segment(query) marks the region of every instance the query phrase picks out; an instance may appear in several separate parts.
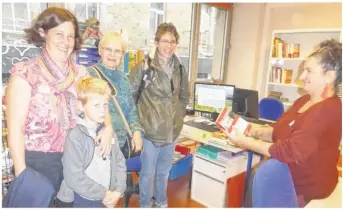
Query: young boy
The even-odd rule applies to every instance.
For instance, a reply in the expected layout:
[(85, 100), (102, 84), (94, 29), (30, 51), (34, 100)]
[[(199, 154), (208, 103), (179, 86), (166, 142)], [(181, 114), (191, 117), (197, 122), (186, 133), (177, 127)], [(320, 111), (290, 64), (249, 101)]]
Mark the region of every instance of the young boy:
[(57, 196), (59, 200), (69, 203), (72, 202), (74, 207), (114, 207), (119, 199), (126, 190), (126, 167), (124, 158), (116, 139), (112, 145), (111, 155), (104, 160), (99, 153), (99, 148), (95, 143), (96, 131), (100, 124), (104, 122), (105, 116), (108, 111), (108, 103), (110, 99), (110, 89), (106, 81), (96, 78), (87, 78), (79, 81), (76, 88), (78, 99), (82, 105), (84, 116), (78, 119), (76, 127), (69, 130), (66, 137), (64, 148), (64, 152), (62, 160), (64, 178)]

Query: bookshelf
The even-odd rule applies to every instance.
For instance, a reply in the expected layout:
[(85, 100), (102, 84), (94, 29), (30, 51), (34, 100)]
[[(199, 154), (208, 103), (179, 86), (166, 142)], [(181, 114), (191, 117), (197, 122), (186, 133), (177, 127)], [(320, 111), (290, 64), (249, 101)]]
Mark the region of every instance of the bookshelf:
[(283, 102), (285, 109), (292, 105), (294, 101), (305, 93), (303, 89), (303, 83), (298, 79), (302, 71), (303, 64), (307, 57), (321, 41), (332, 38), (339, 40), (341, 40), (341, 28), (320, 28), (318, 29), (308, 29), (286, 30), (276, 30), (272, 31), (271, 49), (270, 50), (267, 75), (268, 77), (265, 87), (265, 97), (268, 97), (272, 91), (281, 93), (281, 101)]

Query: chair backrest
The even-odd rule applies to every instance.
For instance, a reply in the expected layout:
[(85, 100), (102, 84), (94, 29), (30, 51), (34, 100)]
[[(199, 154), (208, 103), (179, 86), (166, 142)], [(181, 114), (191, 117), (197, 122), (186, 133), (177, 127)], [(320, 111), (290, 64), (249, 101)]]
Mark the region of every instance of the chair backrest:
[(284, 112), (284, 107), (281, 101), (277, 99), (273, 98), (263, 98), (259, 103), (259, 117), (262, 118), (275, 121), (279, 119)]
[(257, 208), (274, 207), (280, 208), (293, 207), (298, 207), (298, 203), (296, 194), (292, 178), (287, 164), (283, 163), (278, 160), (274, 159), (268, 159), (259, 166), (256, 170), (254, 175), (252, 179), (252, 206)]

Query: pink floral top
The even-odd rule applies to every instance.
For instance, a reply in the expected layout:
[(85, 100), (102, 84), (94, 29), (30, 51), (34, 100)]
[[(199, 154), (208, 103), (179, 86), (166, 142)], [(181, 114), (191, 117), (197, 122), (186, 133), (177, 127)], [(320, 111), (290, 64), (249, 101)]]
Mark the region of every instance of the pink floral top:
[[(74, 73), (75, 77), (70, 85), (63, 90), (69, 92), (66, 95), (67, 100), (64, 100), (55, 89), (57, 83), (44, 67), (39, 63), (40, 61), (39, 57), (26, 61), (15, 64), (11, 71), (11, 77), (15, 76), (19, 76), (28, 82), (32, 88), (31, 93), (31, 101), (25, 123), (24, 137), (25, 139), (25, 149), (30, 151), (51, 152), (63, 152), (64, 142), (67, 130), (76, 124), (76, 102), (75, 81), (87, 74), (86, 68), (82, 66), (74, 64), (69, 64), (74, 66)], [(62, 107), (68, 107), (70, 111), (66, 114)], [(65, 115), (69, 116), (66, 121)]]

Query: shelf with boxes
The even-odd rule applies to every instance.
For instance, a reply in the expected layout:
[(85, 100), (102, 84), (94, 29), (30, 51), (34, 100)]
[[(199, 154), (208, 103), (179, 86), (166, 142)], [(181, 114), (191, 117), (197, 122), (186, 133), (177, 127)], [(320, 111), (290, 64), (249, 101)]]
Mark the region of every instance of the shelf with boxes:
[(265, 97), (275, 97), (280, 99), (283, 103), (286, 109), (293, 104), (294, 101), (305, 93), (302, 82), (299, 78), (302, 72), (304, 63), (308, 55), (317, 47), (320, 42), (331, 38), (340, 40), (341, 33), (341, 29), (331, 28), (333, 29), (321, 28), (316, 29), (308, 29), (286, 30), (276, 30), (272, 32), (271, 46), (268, 65), (267, 74), (268, 79), (265, 85)]
[(2, 193), (3, 199), (5, 195), (6, 196), (8, 189), (9, 186), (14, 179), (13, 167), (13, 163), (10, 157), (8, 145), (7, 136), (8, 133), (7, 128), (6, 122), (5, 109), (6, 108), (3, 104), (2, 106), (2, 154)]

